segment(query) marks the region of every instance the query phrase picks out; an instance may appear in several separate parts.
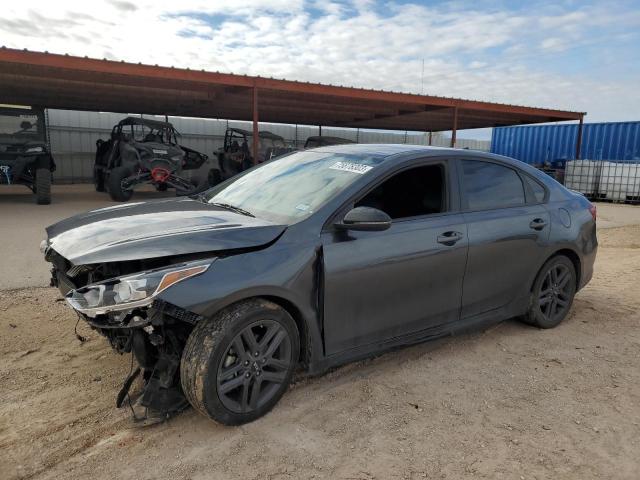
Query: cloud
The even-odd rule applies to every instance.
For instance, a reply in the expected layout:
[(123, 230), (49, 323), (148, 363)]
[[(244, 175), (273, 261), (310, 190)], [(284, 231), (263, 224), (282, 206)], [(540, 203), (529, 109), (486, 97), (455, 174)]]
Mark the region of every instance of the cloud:
[(419, 93), (424, 79), (424, 93), (590, 112), (589, 120), (632, 119), (640, 109), (640, 98), (636, 93), (640, 71), (630, 67), (624, 74), (604, 76), (597, 63), (604, 57), (610, 62), (625, 62), (639, 40), (640, 15), (631, 1), (620, 0), (603, 4), (588, 2), (527, 2), (528, 8), (504, 7), (509, 4), (482, 0), (471, 2), (446, 2), (429, 5), (366, 0), (323, 1), (319, 0), (255, 0), (247, 3), (222, 0), (149, 1), (100, 0), (93, 2), (71, 0), (54, 2), (47, 1), (13, 2), (3, 7), (0, 29), (3, 44), (12, 47), (181, 67), (185, 67)]

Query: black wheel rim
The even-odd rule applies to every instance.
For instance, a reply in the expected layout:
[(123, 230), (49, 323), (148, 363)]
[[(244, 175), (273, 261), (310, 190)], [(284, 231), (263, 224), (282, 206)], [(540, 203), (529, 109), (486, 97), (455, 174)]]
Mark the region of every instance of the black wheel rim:
[(541, 313), (546, 320), (553, 321), (563, 318), (569, 308), (574, 288), (572, 275), (570, 269), (565, 265), (559, 264), (551, 267), (545, 275), (541, 284), (538, 296), (538, 305)]
[(290, 336), (284, 327), (278, 322), (271, 320), (265, 320), (253, 323), (242, 330), (231, 342), (221, 360), (218, 368), (217, 383), (217, 390), (220, 401), (228, 409), (236, 413), (249, 413), (266, 404), (275, 396), (286, 379), (292, 363), (291, 355), (292, 349)]

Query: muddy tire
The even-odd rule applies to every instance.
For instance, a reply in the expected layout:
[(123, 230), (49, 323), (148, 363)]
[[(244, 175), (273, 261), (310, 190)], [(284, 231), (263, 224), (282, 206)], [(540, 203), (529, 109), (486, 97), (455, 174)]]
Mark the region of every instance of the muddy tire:
[(107, 184), (109, 193), (112, 200), (121, 202), (128, 201), (132, 196), (133, 192), (131, 189), (127, 190), (122, 188), (122, 181), (131, 175), (131, 171), (127, 167), (119, 166), (112, 169), (108, 177)]
[(47, 205), (51, 203), (51, 189), (52, 175), (50, 170), (46, 168), (40, 168), (36, 170), (35, 183), (34, 187), (35, 187), (36, 200), (37, 204), (42, 205)]
[(189, 337), (182, 355), (180, 370), (183, 391), (190, 404), (199, 412), (220, 423), (227, 425), (238, 425), (253, 421), (270, 411), (288, 388), (299, 357), (299, 335), (295, 322), (289, 314), (278, 305), (263, 299), (252, 299), (235, 304), (196, 325)]
[(577, 283), (575, 267), (569, 258), (559, 255), (549, 259), (541, 269), (534, 283), (531, 294), (528, 311), (522, 319), (526, 323), (544, 329), (556, 327), (568, 315), (575, 295)]

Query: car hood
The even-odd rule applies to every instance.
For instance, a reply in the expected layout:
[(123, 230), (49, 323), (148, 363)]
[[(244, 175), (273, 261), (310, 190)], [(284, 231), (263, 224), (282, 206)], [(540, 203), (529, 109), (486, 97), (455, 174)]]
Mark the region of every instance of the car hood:
[(176, 255), (261, 247), (277, 239), (286, 230), (286, 225), (277, 225), (264, 220), (238, 214), (195, 200), (186, 198), (147, 202), (132, 203), (94, 210), (74, 216), (47, 227), (49, 247), (76, 265), (155, 258)]

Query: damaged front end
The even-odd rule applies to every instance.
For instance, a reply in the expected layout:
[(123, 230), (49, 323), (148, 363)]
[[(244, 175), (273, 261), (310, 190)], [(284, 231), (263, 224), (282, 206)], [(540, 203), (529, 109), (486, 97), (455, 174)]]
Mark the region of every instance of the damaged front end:
[[(144, 420), (165, 418), (184, 409), (188, 404), (182, 392), (179, 377), (179, 367), (183, 348), (194, 325), (202, 318), (198, 315), (158, 298), (161, 293), (177, 283), (204, 273), (215, 260), (210, 258), (182, 262), (143, 271), (139, 273), (127, 274), (100, 281), (94, 280), (115, 269), (113, 265), (97, 265), (74, 267), (62, 273), (54, 264), (52, 283), (66, 293), (66, 301), (89, 326), (107, 338), (114, 350), (121, 354), (132, 353), (140, 367), (131, 372), (118, 396), (117, 406), (121, 407), (136, 376), (142, 372), (144, 387), (136, 403), (145, 410)], [(72, 284), (75, 277), (93, 281), (87, 285), (77, 288)], [(134, 411), (134, 418), (138, 418)]]

